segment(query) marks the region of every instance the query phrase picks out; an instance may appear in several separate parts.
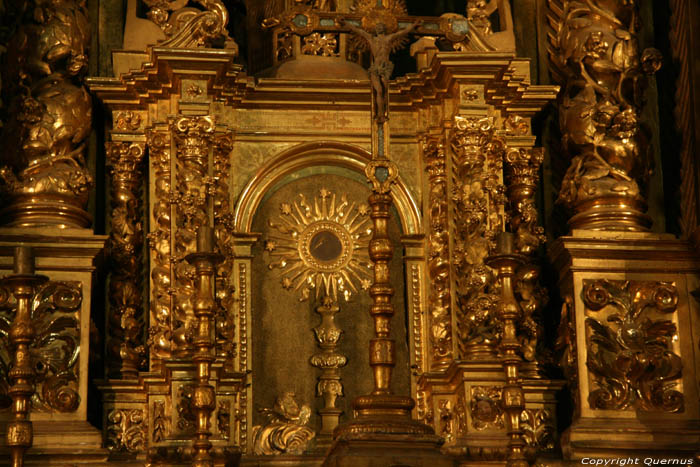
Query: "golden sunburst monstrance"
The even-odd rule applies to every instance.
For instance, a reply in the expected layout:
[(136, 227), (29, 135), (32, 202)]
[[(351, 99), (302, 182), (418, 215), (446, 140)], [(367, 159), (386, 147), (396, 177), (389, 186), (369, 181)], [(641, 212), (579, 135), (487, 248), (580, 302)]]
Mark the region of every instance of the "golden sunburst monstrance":
[(316, 299), (324, 295), (336, 301), (340, 295), (347, 301), (360, 289), (368, 289), (371, 284), (372, 263), (369, 259), (368, 248), (372, 233), (368, 204), (349, 202), (346, 194), (341, 194), (339, 202), (336, 195), (323, 187), (311, 203), (301, 193), (293, 203), (280, 203), (280, 214), (277, 221), (269, 221), (270, 232), (264, 246), (270, 257), (269, 268), (281, 270), (281, 282), (284, 289), (299, 293), (299, 301), (307, 300), (313, 294)]

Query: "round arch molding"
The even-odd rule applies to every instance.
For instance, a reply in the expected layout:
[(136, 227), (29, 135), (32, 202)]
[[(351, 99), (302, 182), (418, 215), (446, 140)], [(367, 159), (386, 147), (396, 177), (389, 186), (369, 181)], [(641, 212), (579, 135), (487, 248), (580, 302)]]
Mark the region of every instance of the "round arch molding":
[[(329, 141), (320, 141), (311, 143), (304, 143), (283, 151), (263, 166), (245, 187), (235, 207), (234, 222), (236, 232), (251, 232), (254, 215), (267, 192), (274, 187), (286, 176), (307, 168), (315, 166), (329, 166), (345, 168), (364, 175), (365, 166), (370, 160), (370, 153), (360, 147), (344, 143)], [(422, 226), (420, 209), (408, 190), (400, 176), (392, 188), (392, 194), (404, 235), (414, 235), (422, 233)]]

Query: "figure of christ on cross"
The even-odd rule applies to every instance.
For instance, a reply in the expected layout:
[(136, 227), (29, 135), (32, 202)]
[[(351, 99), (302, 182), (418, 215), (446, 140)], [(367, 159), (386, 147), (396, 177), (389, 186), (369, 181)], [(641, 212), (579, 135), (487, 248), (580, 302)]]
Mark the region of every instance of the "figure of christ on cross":
[(410, 26), (391, 34), (386, 34), (386, 25), (377, 21), (374, 34), (370, 34), (363, 29), (348, 23), (341, 16), (338, 20), (341, 25), (349, 29), (368, 43), (372, 57), (372, 63), (369, 69), (370, 80), (375, 99), (376, 109), (373, 117), (380, 124), (388, 120), (388, 97), (389, 83), (394, 67), (390, 57), (394, 44), (403, 37), (410, 33), (423, 23), (418, 20)]

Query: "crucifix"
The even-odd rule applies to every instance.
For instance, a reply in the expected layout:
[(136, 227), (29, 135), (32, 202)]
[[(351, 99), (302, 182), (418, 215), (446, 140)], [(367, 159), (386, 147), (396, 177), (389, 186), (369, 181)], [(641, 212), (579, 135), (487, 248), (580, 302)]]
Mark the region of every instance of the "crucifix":
[[(371, 87), (371, 111), (372, 157), (364, 170), (373, 187), (368, 201), (371, 208), (370, 217), (373, 222), (373, 234), (369, 248), (369, 256), (374, 264), (374, 281), (368, 292), (372, 299), (370, 314), (374, 320), (375, 334), (369, 345), (369, 359), (374, 378), (374, 388), (371, 394), (356, 398), (352, 406), (364, 420), (365, 429), (374, 430), (372, 416), (392, 410), (406, 418), (401, 423), (410, 423), (410, 412), (415, 403), (410, 397), (392, 394), (391, 385), (392, 372), (395, 365), (395, 342), (390, 336), (391, 322), (394, 312), (392, 297), (394, 293), (390, 276), (390, 264), (393, 253), (393, 248), (388, 232), (388, 226), (392, 202), (391, 187), (398, 177), (398, 168), (389, 155), (389, 82), (394, 67), (389, 54), (401, 44), (401, 40), (422, 24), (421, 20), (399, 30), (398, 12), (383, 6), (379, 5), (364, 10), (360, 28), (340, 17), (338, 22), (366, 42), (372, 56), (372, 61), (369, 71)], [(428, 428), (421, 426), (410, 429), (421, 431)]]
[(388, 101), (389, 81), (393, 72), (394, 65), (390, 57), (392, 50), (402, 39), (421, 25), (423, 21), (416, 21), (411, 25), (391, 34), (387, 34), (387, 26), (381, 21), (376, 21), (374, 34), (369, 33), (363, 29), (346, 22), (344, 18), (340, 18), (339, 23), (349, 29), (367, 43), (372, 57), (372, 61), (369, 72), (373, 95), (374, 107), (372, 111), (373, 120), (380, 124), (388, 120)]

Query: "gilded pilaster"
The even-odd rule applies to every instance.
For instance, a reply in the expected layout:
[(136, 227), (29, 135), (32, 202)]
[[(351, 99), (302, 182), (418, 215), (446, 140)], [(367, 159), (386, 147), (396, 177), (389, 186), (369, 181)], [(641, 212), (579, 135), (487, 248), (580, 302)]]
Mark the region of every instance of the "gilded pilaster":
[[(108, 248), (112, 267), (109, 288), (108, 349), (109, 375), (127, 378), (136, 378), (140, 369), (145, 365), (145, 351), (143, 337), (142, 262), (141, 254), (144, 238), (142, 215), (141, 185), (143, 181), (143, 158), (146, 144), (137, 142), (113, 142), (106, 145), (108, 161), (111, 168), (112, 183), (111, 200), (112, 207), (111, 218), (112, 226)], [(117, 123), (126, 130), (133, 120)]]
[(502, 177), (502, 160), (505, 143), (496, 133), (494, 117), (482, 115), (457, 115), (455, 119), (451, 141), (452, 155), (452, 176), (454, 180), (453, 209), (454, 236), (453, 241), (453, 251), (455, 291), (454, 297), (457, 332), (460, 359), (494, 359), (502, 333), (502, 326), (496, 318), (499, 296), (496, 290), (496, 274), (485, 264), (485, 259), (494, 246), (495, 235), (504, 229), (505, 190)]
[(453, 348), (452, 297), (450, 285), (450, 251), (449, 198), (446, 153), (444, 144), (439, 137), (427, 136), (424, 141), (422, 149), (425, 163), (425, 169), (428, 174), (428, 208), (427, 213), (429, 229), (428, 234), (428, 276), (430, 281), (428, 303), (430, 355), (430, 363), (432, 367), (446, 366), (454, 357)]

